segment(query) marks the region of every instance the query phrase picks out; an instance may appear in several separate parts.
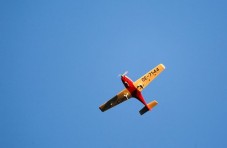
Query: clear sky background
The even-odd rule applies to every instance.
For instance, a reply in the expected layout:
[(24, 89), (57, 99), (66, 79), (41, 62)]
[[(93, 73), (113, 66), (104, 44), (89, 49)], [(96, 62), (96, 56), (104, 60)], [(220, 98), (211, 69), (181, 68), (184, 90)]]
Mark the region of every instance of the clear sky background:
[[(223, 0), (122, 0), (109, 1), (105, 0), (80, 0), (46, 0), (32, 1), (28, 0), (16, 1), (0, 1), (0, 122), (0, 148), (80, 148), (101, 147), (156, 148), (227, 148), (227, 69), (226, 65), (227, 51), (227, 2)], [(159, 63), (163, 63), (167, 69), (143, 91), (144, 98), (149, 102), (156, 99), (160, 104), (152, 111), (140, 116), (138, 111), (144, 106), (134, 98), (106, 112), (102, 113), (98, 108), (102, 104), (124, 88), (117, 74), (129, 71), (128, 75), (132, 80), (136, 80)]]

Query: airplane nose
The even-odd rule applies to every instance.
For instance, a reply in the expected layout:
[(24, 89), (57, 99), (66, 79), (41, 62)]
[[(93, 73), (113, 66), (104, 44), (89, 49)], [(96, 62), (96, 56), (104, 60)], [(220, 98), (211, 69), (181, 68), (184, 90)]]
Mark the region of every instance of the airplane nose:
[(125, 76), (123, 75), (121, 75), (121, 80), (124, 81)]

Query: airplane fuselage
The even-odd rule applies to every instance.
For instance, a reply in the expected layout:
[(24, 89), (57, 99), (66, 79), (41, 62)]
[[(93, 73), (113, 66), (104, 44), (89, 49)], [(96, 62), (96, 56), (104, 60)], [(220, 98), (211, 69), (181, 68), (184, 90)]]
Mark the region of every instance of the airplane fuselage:
[(132, 80), (128, 77), (125, 75), (124, 75), (120, 77), (122, 78), (121, 79), (124, 85), (130, 93), (131, 93), (132, 97), (136, 98), (142, 103), (149, 109), (149, 107), (148, 107), (146, 102), (141, 93), (134, 84)]

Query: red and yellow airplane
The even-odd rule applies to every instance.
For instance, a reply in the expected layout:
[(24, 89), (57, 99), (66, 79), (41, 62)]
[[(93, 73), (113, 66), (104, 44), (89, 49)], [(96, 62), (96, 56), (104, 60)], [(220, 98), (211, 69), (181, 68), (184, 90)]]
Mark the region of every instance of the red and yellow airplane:
[(142, 90), (155, 78), (165, 69), (165, 66), (162, 64), (160, 64), (144, 75), (136, 81), (134, 82), (128, 77), (126, 76), (127, 72), (121, 75), (121, 79), (125, 87), (125, 89), (124, 89), (111, 99), (99, 107), (99, 109), (103, 112), (125, 101), (133, 97), (137, 99), (142, 103), (145, 105), (139, 112), (142, 115), (153, 108), (153, 107), (157, 105), (158, 103), (156, 100), (152, 101), (151, 102), (147, 104), (144, 99), (141, 93)]

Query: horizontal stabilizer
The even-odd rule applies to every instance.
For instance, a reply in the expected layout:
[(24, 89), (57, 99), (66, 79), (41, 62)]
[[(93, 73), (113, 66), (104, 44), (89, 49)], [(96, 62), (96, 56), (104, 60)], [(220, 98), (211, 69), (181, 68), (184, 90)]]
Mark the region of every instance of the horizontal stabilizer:
[[(142, 115), (153, 108), (154, 107), (159, 103), (155, 100), (147, 104), (147, 106), (145, 106), (139, 111), (141, 115)], [(149, 108), (147, 108), (148, 105)]]

